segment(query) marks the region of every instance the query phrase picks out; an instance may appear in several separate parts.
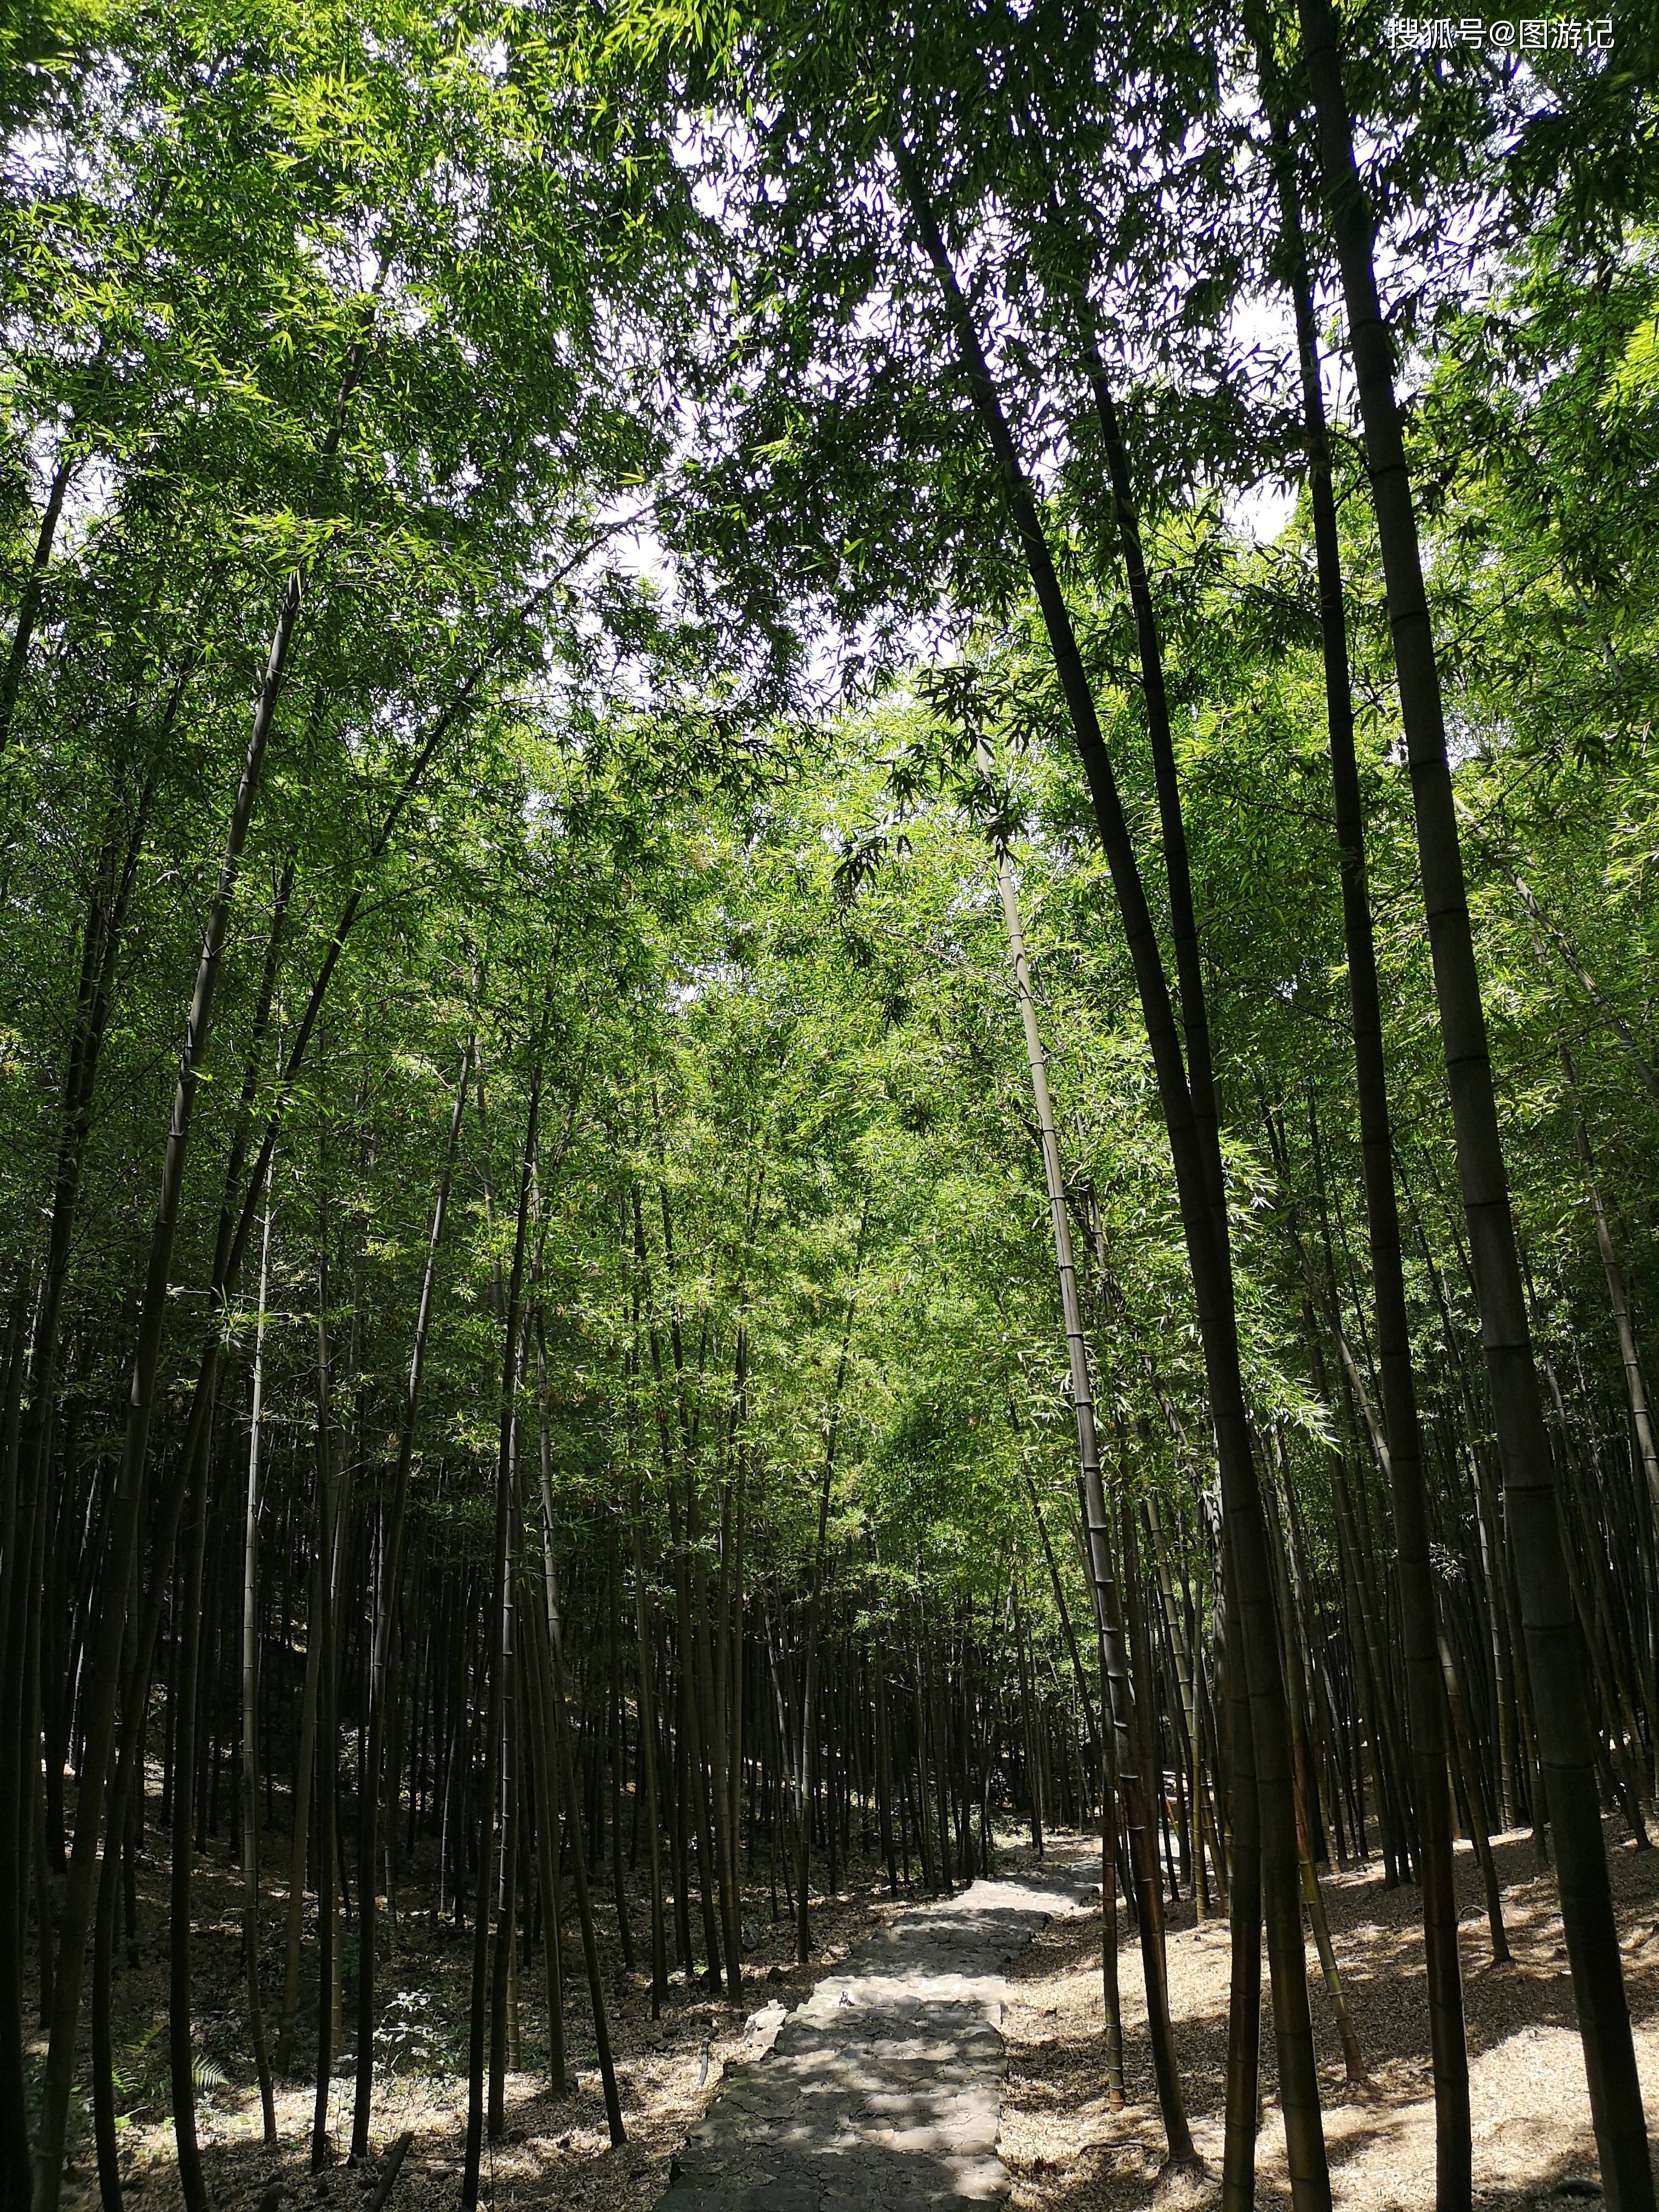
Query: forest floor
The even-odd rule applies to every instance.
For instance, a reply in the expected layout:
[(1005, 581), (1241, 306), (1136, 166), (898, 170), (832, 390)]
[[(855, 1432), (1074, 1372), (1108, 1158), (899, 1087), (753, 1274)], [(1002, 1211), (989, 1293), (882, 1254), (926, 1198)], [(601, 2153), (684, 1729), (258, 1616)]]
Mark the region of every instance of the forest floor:
[[(1115, 2212), (1209, 2195), (1158, 2184), (1164, 2145), (1152, 2075), (1137, 1939), (1126, 1927), (1119, 1958), (1128, 2102), (1115, 2113), (1104, 2097), (1099, 1911), (1073, 1907), (1042, 1929), (1010, 1973), (1002, 2023), (1009, 2059), (1000, 2148), (1015, 2181), (1010, 2212)], [(1469, 1846), (1460, 1844), (1456, 1868), (1471, 2078), (1475, 2199), (1482, 2212), (1515, 2212), (1600, 2197), (1586, 2088), (1553, 1872), (1540, 1869), (1529, 1831), (1493, 1840), (1514, 1965), (1493, 1969), (1480, 1883)], [(1347, 2087), (1330, 2006), (1316, 1973), (1310, 1974), (1334, 2200), (1346, 2212), (1433, 2212), (1435, 2133), (1417, 1889), (1386, 1889), (1376, 1863), (1324, 1881), (1334, 1942), (1370, 2082)], [(1190, 1900), (1170, 1912), (1166, 1948), (1177, 2047), (1194, 2137), (1208, 2168), (1220, 2172), (1230, 1945), (1224, 1920), (1196, 1926)], [(1621, 1824), (1608, 1822), (1607, 1840), (1639, 2060), (1651, 2120), (1659, 2117), (1659, 1850), (1633, 1850)], [(1277, 2111), (1271, 2033), (1262, 2042), (1263, 2125), (1258, 2149), (1259, 2203), (1288, 2203), (1283, 2123)]]
[[(648, 1893), (642, 1869), (628, 1881), (635, 1966), (623, 1964), (607, 1864), (592, 1882), (609, 2030), (629, 2142), (615, 2150), (609, 2142), (578, 1931), (572, 1914), (564, 1944), (567, 2067), (574, 2087), (559, 2096), (548, 2085), (544, 1971), (540, 1951), (520, 1976), (521, 2069), (507, 2074), (506, 2136), (484, 2148), (482, 2196), (497, 2212), (550, 2205), (596, 2212), (644, 2212), (669, 2187), (672, 2157), (717, 2096), (729, 2068), (762, 2057), (784, 2011), (801, 2006), (859, 1939), (899, 1917), (922, 1893), (888, 1899), (878, 1864), (856, 1857), (842, 1872), (840, 1894), (811, 1899), (812, 1962), (799, 1968), (781, 1879), (774, 1908), (763, 1856), (758, 1880), (744, 1889), (746, 1955), (740, 2008), (674, 1973), (659, 2021), (649, 2018)], [(429, 1911), (423, 1866), (407, 1887), (393, 1955), (382, 1961), (372, 2163), (348, 2167), (354, 2088), (350, 2027), (356, 1938), (348, 1922), (341, 1942), (346, 1974), (344, 2056), (335, 2063), (329, 2129), (337, 2163), (315, 2178), (308, 2171), (317, 2023), (314, 1911), (308, 1903), (295, 2063), (276, 2086), (276, 2146), (264, 2147), (249, 2041), (241, 1946), (240, 1876), (221, 1842), (198, 1858), (193, 1939), (198, 2138), (215, 2212), (357, 2212), (376, 2179), (379, 2157), (406, 2130), (416, 2138), (397, 2182), (388, 2212), (447, 2212), (458, 2200), (466, 2119), (465, 2067), (472, 1936)], [(167, 2074), (167, 1857), (155, 1824), (138, 1857), (137, 1965), (118, 1946), (113, 2027), (123, 2183), (131, 2212), (180, 2212)], [(268, 2039), (275, 2047), (282, 1968), (285, 1844), (279, 1831), (267, 1844), (263, 1987)], [(100, 2203), (88, 2093), (76, 2092), (64, 2212), (96, 2212)], [(45, 2041), (37, 2038), (30, 2055), (37, 2089)], [(36, 1987), (33, 1942), (26, 1958), (26, 1988)]]
[[(485, 2152), (484, 2197), (501, 2212), (539, 2206), (643, 2212), (669, 2187), (672, 2159), (738, 2067), (763, 2057), (784, 2008), (801, 2007), (859, 1944), (881, 1940), (918, 1900), (885, 1899), (875, 1865), (860, 1860), (845, 1873), (840, 1897), (814, 1900), (812, 1965), (794, 1967), (791, 1924), (762, 1886), (748, 1892), (744, 2003), (738, 2010), (677, 1976), (661, 2021), (650, 2021), (647, 1977), (623, 1968), (611, 1910), (600, 1921), (611, 2029), (629, 2142), (609, 2148), (574, 1929), (567, 1945), (567, 2031), (575, 2092), (556, 2098), (546, 2088), (539, 1961), (524, 1978), (522, 2069), (508, 2075), (507, 2137)], [(1007, 2065), (997, 2148), (1013, 2180), (1011, 2212), (1123, 2212), (1172, 2197), (1158, 2185), (1162, 2141), (1146, 2042), (1138, 1947), (1126, 1925), (1121, 1956), (1129, 2103), (1113, 2113), (1103, 2095), (1098, 1911), (1082, 1899), (1099, 1875), (1087, 1838), (1051, 1838), (1054, 1917), (1009, 1967), (1000, 2001)], [(1515, 1966), (1493, 1970), (1473, 1858), (1460, 1850), (1459, 1880), (1471, 2062), (1477, 2200), (1485, 2212), (1561, 2204), (1595, 2192), (1587, 2100), (1553, 1879), (1524, 1833), (1496, 1844)], [(1429, 2212), (1433, 2203), (1433, 2120), (1415, 1890), (1386, 1890), (1377, 1869), (1331, 1875), (1326, 1886), (1334, 1938), (1370, 2081), (1357, 2091), (1346, 2085), (1328, 2003), (1316, 1982), (1327, 2121), (1338, 2204), (1358, 2212)], [(313, 2099), (302, 2058), (277, 2092), (278, 2145), (264, 2148), (247, 2048), (235, 1869), (216, 1850), (201, 1863), (196, 1936), (199, 2129), (215, 2212), (356, 2212), (377, 2172), (344, 2166), (353, 2088), (349, 2055), (335, 2081), (330, 2125), (339, 2163), (313, 2179), (306, 2158)], [(397, 1954), (386, 1966), (374, 2141), (377, 2157), (404, 2129), (415, 2136), (390, 2212), (437, 2212), (458, 2196), (465, 2109), (465, 2053), (471, 1942), (422, 1911), (404, 1913)], [(179, 2203), (167, 2101), (164, 1860), (141, 1859), (139, 1964), (118, 1971), (115, 2040), (123, 2109), (122, 2168), (133, 2212), (172, 2212)], [(1170, 1914), (1168, 1955), (1177, 2041), (1195, 2141), (1212, 2170), (1219, 2163), (1228, 1972), (1225, 1922), (1195, 1926), (1188, 1901)], [(1659, 2091), (1659, 1850), (1640, 1853), (1608, 1831), (1640, 2063), (1653, 2104)], [(1270, 2036), (1264, 2038), (1261, 2202), (1287, 2197)], [(65, 2212), (93, 2212), (98, 2199), (88, 2115), (77, 2113)], [(1036, 1872), (1030, 1850), (1010, 1841), (998, 1856), (1003, 1875)], [(279, 1969), (280, 1882), (266, 1935), (267, 1979)], [(296, 2047), (307, 2054), (315, 2037), (314, 1990)], [(637, 1945), (647, 1926), (642, 1893), (630, 1899)]]

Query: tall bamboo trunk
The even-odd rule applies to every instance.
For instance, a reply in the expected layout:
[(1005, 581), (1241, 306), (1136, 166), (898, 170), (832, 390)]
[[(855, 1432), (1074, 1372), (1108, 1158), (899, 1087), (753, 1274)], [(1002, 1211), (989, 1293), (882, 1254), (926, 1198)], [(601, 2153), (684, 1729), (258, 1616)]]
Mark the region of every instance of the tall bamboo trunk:
[(827, 1562), (828, 1523), (838, 1443), (842, 1401), (848, 1369), (852, 1334), (869, 1212), (867, 1201), (860, 1214), (854, 1249), (852, 1281), (847, 1298), (820, 1473), (815, 1541), (811, 1568), (804, 1637), (803, 1682), (796, 1776), (796, 1849), (797, 1861), (796, 1954), (799, 1964), (806, 1965), (811, 1954), (808, 1899), (815, 1752), (821, 1723), (818, 1713), (819, 1622)]
[(1223, 2212), (1250, 2212), (1255, 2203), (1255, 2146), (1259, 2127), (1261, 1946), (1261, 1889), (1260, 1822), (1242, 1630), (1229, 1601), (1224, 1626), (1231, 1759), (1233, 1843), (1231, 1877), (1231, 1957), (1222, 2198)]
[(544, 1514), (544, 1536), (547, 1549), (550, 1609), (546, 1624), (550, 1663), (555, 1741), (562, 1792), (570, 1827), (571, 1860), (599, 2072), (611, 2146), (620, 2146), (627, 2138), (612, 2058), (594, 1921), (579, 1815), (574, 1771), (566, 1722), (566, 1693), (562, 1636), (551, 1562), (551, 1522)]
[(469, 2021), (467, 2118), (462, 2185), (463, 2212), (473, 2212), (478, 2199), (485, 2112), (486, 2030), (493, 1941), (499, 1948), (511, 1942), (511, 1928), (497, 1921), (492, 1862), (501, 1781), (508, 1672), (512, 1661), (512, 1580), (517, 1402), (521, 1349), (521, 1312), (528, 1220), (537, 1152), (546, 1013), (538, 1030), (520, 1167), (512, 1260), (501, 1316), (502, 1342), (491, 1577), (484, 1663), (486, 1683), (483, 1723), (484, 1786), (481, 1813)]
[[(1224, 1209), (1216, 1207), (1220, 1176), (1212, 1128), (1196, 1109), (1157, 934), (1091, 687), (1038, 509), (925, 186), (909, 150), (896, 138), (891, 149), (921, 239), (940, 284), (963, 372), (988, 442), (1024, 551), (1086, 777), (1129, 951), (1170, 1149), (1198, 1316), (1248, 1671), (1261, 1824), (1264, 1900), (1294, 2212), (1326, 2212), (1330, 2198), (1302, 1930), (1289, 1730), (1259, 1485), (1245, 1402)], [(1194, 1021), (1200, 1007), (1191, 1002), (1182, 1011)]]
[(173, 1693), (176, 1705), (169, 1888), (168, 2062), (176, 2162), (186, 2212), (208, 2212), (209, 2201), (198, 2138), (195, 2099), (192, 2014), (191, 1888), (194, 1787), (198, 1760), (198, 1679), (204, 1565), (208, 1521), (208, 1470), (204, 1455), (192, 1485), (187, 1511), (187, 1544), (179, 1581), (181, 1644)]
[[(1150, 2039), (1169, 2157), (1176, 2165), (1199, 2163), (1185, 2111), (1169, 2005), (1158, 1876), (1149, 1824), (1151, 1776), (1134, 1741), (1135, 1712), (1121, 1653), (1121, 1632), (1114, 1596), (1115, 1583), (1094, 1416), (1091, 1364), (1083, 1327), (1068, 1211), (1047, 1070), (1012, 865), (1000, 846), (996, 856), (996, 871), (1034, 1098), (1054, 1248), (1083, 1490), (1089, 1563), (1106, 1675), (1106, 1726), (1117, 1740), (1116, 1777), (1123, 1789), (1136, 1876)], [(981, 745), (979, 764), (988, 773), (989, 756)]]
[(343, 1518), (333, 1407), (333, 1360), (330, 1313), (329, 1222), (325, 1206), (321, 1219), (318, 1285), (316, 1385), (319, 1521), (316, 1634), (318, 1662), (314, 1776), (318, 1960), (318, 2021), (309, 2160), (312, 2173), (319, 2173), (330, 2161), (329, 2124), (335, 2041), (336, 1990), (339, 1967), (336, 1941), (336, 1850), (338, 1787), (337, 1602), (339, 1589), (337, 1563)]
[(702, 1542), (702, 1512), (695, 1465), (688, 1454), (685, 1514), (689, 1550), (688, 1588), (690, 1603), (692, 1680), (698, 1704), (699, 1734), (704, 1748), (708, 1814), (708, 1838), (712, 1854), (714, 1896), (720, 1925), (726, 1996), (732, 2004), (741, 2003), (742, 1983), (740, 1917), (730, 1820), (730, 1786), (727, 1717), (720, 1693), (712, 1629), (709, 1584)]
[(620, 1613), (620, 1563), (614, 1518), (606, 1518), (606, 1583), (608, 1673), (606, 1708), (609, 1729), (610, 1798), (610, 1837), (613, 1894), (623, 1971), (631, 1975), (636, 1962), (628, 1906), (622, 1826), (622, 1808), (626, 1737), (622, 1686)]
[[(656, 1399), (656, 1420), (670, 1522), (679, 1663), (680, 1728), (676, 1731), (674, 1807), (680, 1854), (689, 1833), (696, 1837), (701, 1910), (709, 1985), (718, 1990), (721, 1982), (717, 1871), (715, 1867), (699, 1692), (699, 1671), (681, 1511), (674, 1476), (676, 1452), (668, 1412), (660, 1334), (653, 1320), (647, 1331)], [(647, 1276), (647, 1243), (638, 1184), (630, 1192), (635, 1265), (641, 1289)], [(680, 1442), (688, 1483), (696, 1481), (683, 1401)], [(680, 1857), (677, 1855), (677, 1916), (683, 1914), (686, 1884)], [(662, 1206), (665, 1250), (672, 1270), (672, 1233), (665, 1193)], [(680, 1382), (678, 1323), (672, 1330), (677, 1387)], [(689, 1977), (692, 1971), (688, 1926), (683, 1949)]]
[(509, 1544), (504, 1582), (498, 1655), (502, 1675), (498, 1790), (500, 1846), (490, 1879), (495, 1928), (489, 1987), (489, 2047), (486, 2127), (489, 2141), (500, 2141), (506, 2129), (506, 2075), (518, 2045), (515, 1966), (521, 1739), (516, 1689), (519, 1671), (518, 1586), (522, 1565), (519, 1528), (517, 1467), (518, 1421), (515, 1410), (509, 1444)]
[(597, 2053), (611, 2142), (614, 2148), (627, 2140), (612, 2058), (567, 1718), (567, 1695), (555, 1559), (550, 1442), (544, 1407), (538, 1418), (538, 1447), (544, 1571), (543, 1605), (530, 1608), (530, 1626), (548, 1696), (552, 1774), (568, 1827), (570, 1856)]
[(1562, 1545), (1554, 1476), (1529, 1334), (1459, 845), (1439, 680), (1423, 574), (1412, 484), (1395, 390), (1392, 344), (1376, 286), (1374, 223), (1358, 170), (1331, 0), (1298, 0), (1331, 228), (1338, 254), (1381, 549), (1417, 827), (1418, 848), (1486, 1367), (1498, 1435), (1539, 1747), (1559, 1875), (1562, 1909), (1603, 2179), (1613, 2212), (1650, 2212), (1655, 2192), (1599, 1808), (1589, 1695)]
[(1432, 1575), (1423, 1449), (1406, 1298), (1378, 983), (1356, 752), (1339, 534), (1320, 370), (1316, 326), (1291, 151), (1265, 44), (1259, 51), (1274, 137), (1275, 169), (1298, 351), (1318, 580), (1328, 720), (1360, 1125), (1363, 1177), (1404, 1641), (1413, 1785), (1421, 1876), (1437, 2129), (1437, 2203), (1440, 2212), (1462, 2212), (1472, 2201), (1472, 2154), (1468, 2057), (1464, 2031), (1437, 1601)]
[(268, 1183), (261, 1256), (254, 1352), (244, 1532), (241, 1676), (241, 1792), (244, 1969), (247, 1998), (250, 2036), (259, 2090), (264, 2142), (271, 2145), (277, 2138), (261, 1985), (261, 1920), (258, 1781), (259, 1762), (259, 1642), (258, 1574), (262, 1425), (264, 1418), (264, 1366), (273, 1206)]
[(376, 1895), (380, 1803), (392, 1777), (382, 1775), (389, 1656), (400, 1586), (408, 1497), (427, 1345), (434, 1307), (437, 1267), (469, 1086), (472, 1048), (471, 1040), (463, 1051), (427, 1243), (409, 1367), (400, 1412), (396, 1463), (374, 1626), (368, 1690), (368, 1730), (359, 1791), (359, 1948), (356, 2015), (356, 2066), (351, 2155), (354, 2163), (368, 2159), (374, 2092), (377, 1925)]
[(529, 1632), (520, 1658), (533, 1744), (532, 1764), (538, 1878), (542, 1904), (544, 1955), (548, 2029), (548, 2075), (554, 2095), (562, 2097), (568, 2091), (563, 2008), (563, 1958), (559, 1863), (560, 1810), (550, 1711), (550, 1689), (545, 1662), (544, 1638), (538, 1634), (538, 1611), (532, 1602), (527, 1616)]
[(639, 1775), (644, 1799), (644, 1815), (650, 1863), (651, 1900), (651, 2017), (657, 2020), (668, 1993), (667, 1948), (657, 1770), (657, 1724), (653, 1686), (653, 1661), (643, 1553), (642, 1508), (637, 1482), (634, 1487), (630, 1519), (635, 1577), (635, 1608), (638, 1675)]
[(1628, 1407), (1642, 1472), (1656, 1520), (1659, 1524), (1659, 1450), (1647, 1387), (1631, 1316), (1623, 1268), (1619, 1257), (1596, 1173), (1595, 1158), (1578, 1095), (1572, 1060), (1563, 1045), (1561, 1059), (1572, 1115), (1576, 1143), (1583, 1172), (1597, 1246), (1619, 1346)]
[(320, 1664), (320, 1578), (325, 1570), (320, 1543), (313, 1557), (307, 1602), (306, 1668), (302, 1683), (292, 1793), (289, 1875), (284, 1926), (283, 1990), (276, 2057), (276, 2073), (285, 2075), (291, 2063), (298, 2016), (300, 1968), (308, 1855)]

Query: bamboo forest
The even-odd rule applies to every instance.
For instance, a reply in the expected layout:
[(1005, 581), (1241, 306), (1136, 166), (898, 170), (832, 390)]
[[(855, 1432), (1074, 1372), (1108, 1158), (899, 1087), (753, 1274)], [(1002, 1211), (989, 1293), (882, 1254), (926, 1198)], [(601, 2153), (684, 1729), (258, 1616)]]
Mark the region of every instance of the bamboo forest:
[(0, 50), (0, 2212), (1467, 2212), (1656, 2202), (1644, 2100), (1659, 2080), (1659, 16), (1407, 19), (1376, 0), (7, 0)]

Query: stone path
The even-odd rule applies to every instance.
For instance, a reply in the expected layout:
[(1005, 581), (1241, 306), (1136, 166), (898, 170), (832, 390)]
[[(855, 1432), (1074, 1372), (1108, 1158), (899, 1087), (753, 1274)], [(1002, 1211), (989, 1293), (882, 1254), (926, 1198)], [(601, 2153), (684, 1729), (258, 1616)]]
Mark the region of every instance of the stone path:
[(733, 2072), (676, 2161), (663, 2212), (913, 2212), (913, 2208), (978, 2207), (1006, 2198), (1011, 2180), (996, 2151), (1005, 2063), (1000, 2021), (1005, 1984), (1001, 1972), (1060, 1904), (1074, 1902), (1085, 1871), (1081, 1861), (1006, 1881), (978, 1881), (959, 1895), (908, 1909), (860, 1946), (779, 2027), (765, 2057)]

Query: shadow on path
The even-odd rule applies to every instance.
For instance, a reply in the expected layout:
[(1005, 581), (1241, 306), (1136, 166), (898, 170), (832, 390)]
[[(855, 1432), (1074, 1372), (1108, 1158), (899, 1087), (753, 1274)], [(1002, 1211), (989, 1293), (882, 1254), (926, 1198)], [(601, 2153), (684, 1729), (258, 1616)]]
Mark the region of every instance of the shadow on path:
[(957, 1895), (908, 1909), (866, 1941), (781, 2025), (769, 2051), (755, 2064), (737, 2069), (676, 2160), (664, 2212), (883, 2212), (984, 2203), (1006, 2197), (1011, 2181), (996, 2148), (1006, 2063), (1000, 2024), (1006, 1984), (1002, 1972), (1055, 1911), (1076, 1902), (1080, 1871), (1052, 1863), (1038, 1872), (976, 1883)]

